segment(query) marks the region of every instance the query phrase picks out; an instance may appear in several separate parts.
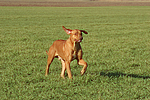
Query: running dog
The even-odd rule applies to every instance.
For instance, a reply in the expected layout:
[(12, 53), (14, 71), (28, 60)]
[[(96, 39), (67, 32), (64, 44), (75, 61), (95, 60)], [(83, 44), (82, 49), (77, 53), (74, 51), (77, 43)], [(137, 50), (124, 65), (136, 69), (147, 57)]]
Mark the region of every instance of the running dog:
[(45, 76), (47, 76), (49, 71), (50, 64), (52, 63), (53, 59), (57, 57), (57, 59), (58, 57), (60, 61), (61, 59), (62, 66), (61, 77), (64, 78), (65, 78), (65, 71), (67, 68), (67, 71), (69, 79), (72, 79), (72, 76), (70, 66), (71, 61), (75, 60), (76, 59), (78, 64), (83, 66), (82, 70), (81, 71), (81, 75), (83, 75), (86, 71), (88, 65), (87, 64), (82, 58), (83, 53), (82, 50), (80, 43), (81, 43), (83, 39), (82, 34), (83, 33), (87, 34), (89, 33), (84, 30), (74, 29), (75, 30), (67, 29), (63, 26), (62, 26), (65, 32), (69, 35), (71, 36), (66, 40), (56, 40), (49, 49), (49, 52), (46, 51), (48, 56), (46, 70)]

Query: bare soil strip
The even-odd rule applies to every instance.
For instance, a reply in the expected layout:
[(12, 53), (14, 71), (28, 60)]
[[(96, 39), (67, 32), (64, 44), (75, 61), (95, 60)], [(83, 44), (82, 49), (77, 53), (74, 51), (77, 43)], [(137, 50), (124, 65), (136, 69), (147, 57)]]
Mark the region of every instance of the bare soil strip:
[(0, 1), (0, 6), (34, 6), (49, 7), (90, 7), (105, 6), (150, 6), (150, 2), (99, 2), (95, 1), (87, 2), (50, 2), (46, 1), (48, 2), (44, 2), (36, 1), (38, 2), (34, 1), (9, 1), (5, 0), (7, 1)]

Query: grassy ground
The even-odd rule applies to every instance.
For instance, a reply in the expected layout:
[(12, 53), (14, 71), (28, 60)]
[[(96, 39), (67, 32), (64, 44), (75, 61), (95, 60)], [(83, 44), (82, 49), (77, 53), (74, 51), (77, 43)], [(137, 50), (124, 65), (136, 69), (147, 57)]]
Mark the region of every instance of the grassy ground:
[[(102, 99), (100, 100), (129, 99), (150, 99), (150, 41), (150, 12), (150, 7), (108, 7), (68, 8), (31, 7), (0, 7), (0, 53), (1, 51), (0, 60), (0, 71), (1, 75), (0, 82), (0, 95), (1, 99), (61, 99), (65, 100), (68, 99), (89, 100), (93, 99), (95, 100)], [(63, 30), (61, 26), (64, 26), (68, 28), (75, 29), (77, 28), (86, 30), (90, 33), (87, 35), (83, 35), (84, 39), (81, 45), (83, 49), (84, 53), (83, 59), (89, 64), (86, 74), (80, 77), (80, 71), (83, 67), (77, 65), (75, 60), (71, 64), (71, 68), (73, 76), (73, 80), (65, 79), (66, 80), (60, 78), (61, 68), (61, 64), (56, 58), (50, 68), (50, 73), (47, 78), (44, 76), (47, 59), (46, 51), (56, 39), (67, 39), (68, 35)]]

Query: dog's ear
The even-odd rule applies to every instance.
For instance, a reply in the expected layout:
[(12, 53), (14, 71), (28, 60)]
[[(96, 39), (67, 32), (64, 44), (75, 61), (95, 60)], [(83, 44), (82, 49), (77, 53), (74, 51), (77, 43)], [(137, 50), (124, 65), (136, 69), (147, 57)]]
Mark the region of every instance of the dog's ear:
[(82, 32), (86, 34), (87, 34), (89, 33), (84, 30), (79, 30)]
[(63, 26), (62, 26), (64, 30), (67, 34), (71, 34), (72, 32), (72, 30), (71, 29), (67, 29)]

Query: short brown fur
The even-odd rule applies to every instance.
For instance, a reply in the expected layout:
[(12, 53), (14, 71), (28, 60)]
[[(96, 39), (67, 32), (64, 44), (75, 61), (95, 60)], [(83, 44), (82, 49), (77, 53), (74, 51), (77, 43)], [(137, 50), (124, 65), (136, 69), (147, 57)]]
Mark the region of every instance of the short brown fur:
[(58, 57), (60, 61), (61, 59), (62, 64), (62, 68), (61, 77), (64, 78), (65, 78), (65, 70), (67, 70), (68, 75), (69, 79), (72, 79), (72, 76), (70, 66), (71, 61), (76, 59), (78, 64), (83, 66), (82, 70), (81, 71), (81, 75), (83, 75), (86, 71), (88, 65), (87, 64), (82, 58), (83, 52), (82, 54), (82, 49), (80, 43), (81, 42), (83, 38), (82, 36), (82, 32), (86, 34), (89, 34), (86, 31), (82, 30), (74, 29), (76, 30), (66, 29), (63, 25), (63, 28), (66, 33), (70, 35), (70, 37), (66, 40), (56, 40), (49, 49), (49, 52), (46, 51), (48, 56), (46, 70), (45, 76), (49, 75), (48, 74), (50, 65), (55, 57)]

